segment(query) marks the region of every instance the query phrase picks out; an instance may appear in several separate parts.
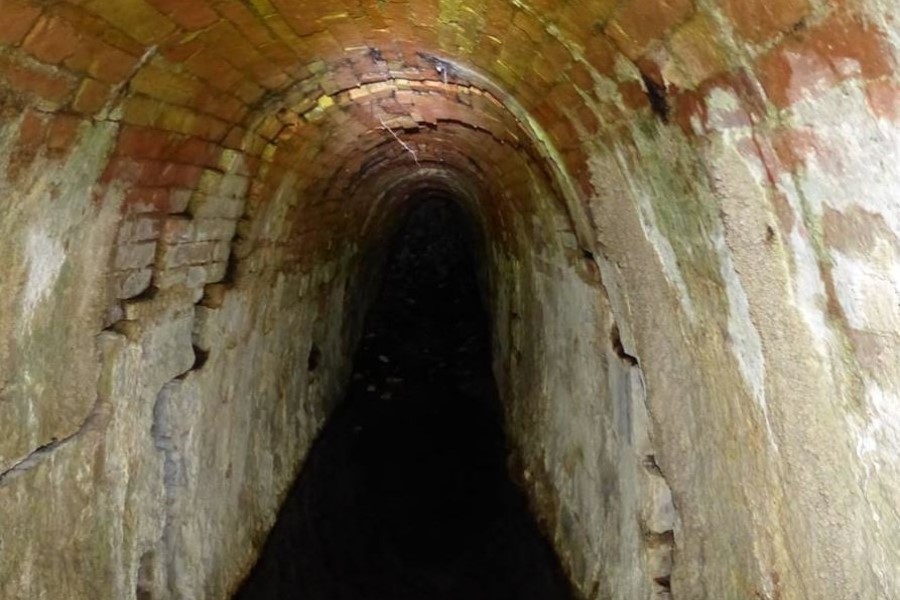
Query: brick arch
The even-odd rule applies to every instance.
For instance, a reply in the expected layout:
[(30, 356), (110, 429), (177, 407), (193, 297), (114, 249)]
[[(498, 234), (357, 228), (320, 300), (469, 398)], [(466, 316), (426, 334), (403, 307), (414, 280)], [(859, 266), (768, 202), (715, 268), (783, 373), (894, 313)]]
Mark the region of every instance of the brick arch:
[[(339, 391), (364, 296), (366, 265), (407, 199), (424, 185), (447, 190), (467, 203), (485, 233), (497, 375), (520, 451), (520, 473), (576, 587), (590, 597), (636, 598), (655, 593), (698, 598), (897, 597), (896, 401), (900, 341), (896, 333), (898, 92), (897, 7), (885, 0), (609, 0), (296, 2), (291, 0), (0, 0), (0, 498), (17, 538), (3, 543), (12, 559), (0, 561), (0, 597), (125, 597), (146, 593), (224, 597), (251, 563), (284, 489)], [(292, 370), (314, 343), (321, 360), (314, 382)], [(260, 374), (252, 386), (236, 375), (244, 369)]]

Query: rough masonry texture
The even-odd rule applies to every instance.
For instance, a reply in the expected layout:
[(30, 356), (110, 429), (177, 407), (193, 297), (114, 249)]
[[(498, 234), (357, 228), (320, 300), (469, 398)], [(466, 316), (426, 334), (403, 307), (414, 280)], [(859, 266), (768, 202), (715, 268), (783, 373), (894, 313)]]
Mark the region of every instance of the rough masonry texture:
[(359, 328), (390, 236), (411, 199), (431, 190), (458, 198), (478, 226), (494, 334), (494, 367), (516, 451), (515, 469), (578, 591), (587, 599), (900, 599), (900, 7), (893, 0), (0, 0), (0, 599), (225, 599), (248, 572), (309, 445), (342, 391)]

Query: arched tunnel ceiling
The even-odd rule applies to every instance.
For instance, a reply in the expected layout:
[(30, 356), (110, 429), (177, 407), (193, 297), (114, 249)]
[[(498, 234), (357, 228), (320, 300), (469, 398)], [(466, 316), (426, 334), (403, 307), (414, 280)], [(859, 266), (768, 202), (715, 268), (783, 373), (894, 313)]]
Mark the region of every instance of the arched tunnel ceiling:
[[(874, 553), (896, 565), (896, 427), (878, 419), (895, 413), (899, 348), (896, 278), (898, 272), (898, 8), (895, 0), (0, 0), (0, 255), (0, 374), (0, 501), (17, 529), (0, 566), (0, 597), (130, 597), (151, 545), (170, 566), (187, 547), (204, 572), (187, 575), (226, 593), (247, 562), (344, 374), (371, 269), (398, 210), (413, 198), (436, 194), (462, 200), (485, 235), (498, 373), (511, 428), (525, 444), (535, 499), (542, 502), (579, 589), (617, 598), (648, 597), (632, 591), (664, 582), (685, 597), (900, 597), (900, 581), (889, 569), (867, 574)], [(161, 461), (173, 455), (155, 408), (173, 403), (186, 413), (167, 419), (180, 443), (198, 433), (196, 452), (183, 454), (201, 476), (182, 491), (166, 489)], [(121, 564), (73, 566), (72, 556), (117, 561), (120, 555), (92, 541), (115, 536), (127, 531), (128, 575), (105, 596), (92, 589), (96, 573), (119, 573)], [(646, 498), (665, 499), (667, 486), (679, 508), (680, 531), (666, 514), (648, 527), (635, 514)], [(122, 522), (166, 512), (165, 527), (198, 535), (193, 548), (163, 534), (161, 521)], [(311, 382), (301, 367), (313, 343), (323, 354), (322, 379)], [(154, 493), (122, 510), (135, 481)], [(201, 555), (213, 546), (234, 550), (224, 563)], [(47, 560), (41, 577), (29, 577), (37, 556)], [(76, 521), (83, 529), (60, 541), (60, 532)], [(206, 396), (228, 398), (229, 406), (195, 401)], [(247, 467), (225, 483), (234, 461)], [(596, 445), (615, 438), (637, 443)]]
[[(663, 120), (673, 119), (688, 133), (695, 132), (705, 109), (690, 90), (727, 78), (751, 111), (766, 111), (765, 97), (777, 105), (793, 92), (782, 79), (789, 43), (771, 46), (789, 34), (812, 27), (812, 43), (833, 33), (849, 40), (838, 48), (821, 44), (820, 55), (836, 69), (840, 57), (856, 58), (867, 77), (889, 72), (877, 39), (858, 35), (865, 27), (853, 19), (835, 18), (808, 0), (792, 0), (774, 7), (761, 0), (741, 2), (726, 0), (710, 7), (690, 0), (525, 2), (498, 0), (473, 4), (446, 0), (302, 2), (278, 0), (133, 1), (112, 6), (101, 0), (33, 4), (9, 0), (0, 40), (11, 46), (0, 59), (20, 98), (41, 110), (57, 110), (124, 122), (119, 162), (110, 166), (110, 179), (153, 179), (162, 166), (133, 163), (138, 159), (187, 165), (172, 178), (190, 189), (197, 163), (220, 168), (219, 147), (239, 150), (248, 160), (247, 172), (259, 179), (261, 163), (293, 168), (307, 197), (336, 202), (354, 181), (400, 160), (448, 162), (462, 173), (474, 173), (472, 165), (483, 166), (482, 180), (500, 182), (511, 165), (498, 165), (493, 149), (501, 145), (522, 147), (565, 202), (582, 248), (594, 246), (584, 200), (592, 194), (586, 139), (602, 144), (605, 135), (629, 127), (631, 115), (654, 112)], [(172, 140), (159, 140), (159, 130), (189, 137), (191, 142), (173, 150)]]
[[(790, 91), (782, 80), (787, 43), (771, 49), (786, 34), (815, 25), (812, 40), (834, 33), (849, 40), (838, 48), (821, 46), (821, 55), (834, 66), (840, 57), (856, 58), (866, 75), (875, 77), (888, 71), (876, 39), (858, 35), (865, 28), (853, 19), (833, 18), (810, 0), (793, 0), (770, 7), (766, 2), (725, 0), (712, 7), (686, 0), (515, 1), (459, 2), (449, 0), (300, 2), (284, 0), (131, 1), (112, 5), (102, 0), (34, 3), (8, 0), (0, 40), (11, 47), (0, 58), (2, 68), (21, 96), (40, 110), (59, 110), (181, 134), (244, 152), (259, 159), (298, 164), (300, 183), (330, 180), (334, 192), (349, 170), (380, 163), (397, 131), (412, 132), (409, 144), (441, 161), (455, 152), (485, 166), (491, 161), (476, 154), (498, 141), (528, 145), (565, 199), (583, 247), (592, 244), (579, 198), (591, 194), (583, 140), (627, 125), (631, 113), (653, 109), (663, 119), (674, 118), (689, 133), (703, 111), (689, 90), (730, 72), (749, 106), (763, 108), (765, 94), (777, 105)], [(132, 137), (134, 151), (177, 163), (179, 155), (138, 135)], [(188, 165), (213, 152), (196, 139), (182, 154)], [(755, 70), (762, 89), (740, 73)]]

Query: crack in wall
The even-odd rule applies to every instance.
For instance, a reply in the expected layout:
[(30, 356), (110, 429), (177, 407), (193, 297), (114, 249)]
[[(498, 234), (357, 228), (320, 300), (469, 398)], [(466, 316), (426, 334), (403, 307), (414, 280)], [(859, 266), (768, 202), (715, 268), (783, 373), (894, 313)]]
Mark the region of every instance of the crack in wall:
[(651, 432), (651, 413), (647, 401), (644, 375), (638, 358), (625, 350), (618, 326), (614, 318), (610, 333), (610, 339), (613, 350), (631, 377), (631, 392), (625, 401), (632, 414), (629, 433), (633, 438), (634, 449), (641, 458), (637, 464), (639, 483), (639, 524), (643, 545), (643, 564), (655, 598), (672, 600), (671, 580), (674, 566), (674, 551), (676, 546), (675, 529), (677, 510), (671, 490), (665, 475), (656, 458), (656, 451)]
[(70, 444), (88, 432), (102, 427), (105, 423), (107, 415), (104, 410), (105, 404), (98, 394), (94, 405), (89, 414), (73, 433), (61, 438), (53, 437), (50, 442), (39, 446), (22, 458), (17, 461), (10, 467), (0, 473), (0, 487), (4, 487), (16, 478), (42, 464), (60, 449)]
[[(170, 418), (170, 401), (180, 391), (183, 379), (175, 379), (162, 386), (153, 409), (153, 422), (151, 428), (151, 434), (155, 447), (163, 456), (163, 481), (165, 500), (164, 523), (160, 543), (167, 559), (160, 574), (164, 576), (165, 588), (174, 595), (177, 578), (177, 563), (173, 559), (177, 552), (174, 530), (176, 516), (177, 490), (186, 485), (186, 478), (183, 458), (176, 439), (176, 433)], [(139, 580), (139, 593), (141, 584)]]

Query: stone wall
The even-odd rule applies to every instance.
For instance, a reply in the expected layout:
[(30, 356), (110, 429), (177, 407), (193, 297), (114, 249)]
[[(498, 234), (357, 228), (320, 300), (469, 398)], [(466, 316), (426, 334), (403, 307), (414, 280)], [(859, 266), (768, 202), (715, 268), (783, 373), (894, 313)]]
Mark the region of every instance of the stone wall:
[(900, 596), (898, 492), (900, 313), (900, 122), (898, 10), (887, 0), (529, 2), (205, 0), (0, 1), (0, 597), (224, 598), (245, 573), (312, 438), (341, 392), (352, 346), (390, 233), (411, 198), (426, 191), (457, 197), (478, 224), (495, 336), (495, 368), (517, 452), (516, 467), (573, 580), (586, 598), (891, 598)]

